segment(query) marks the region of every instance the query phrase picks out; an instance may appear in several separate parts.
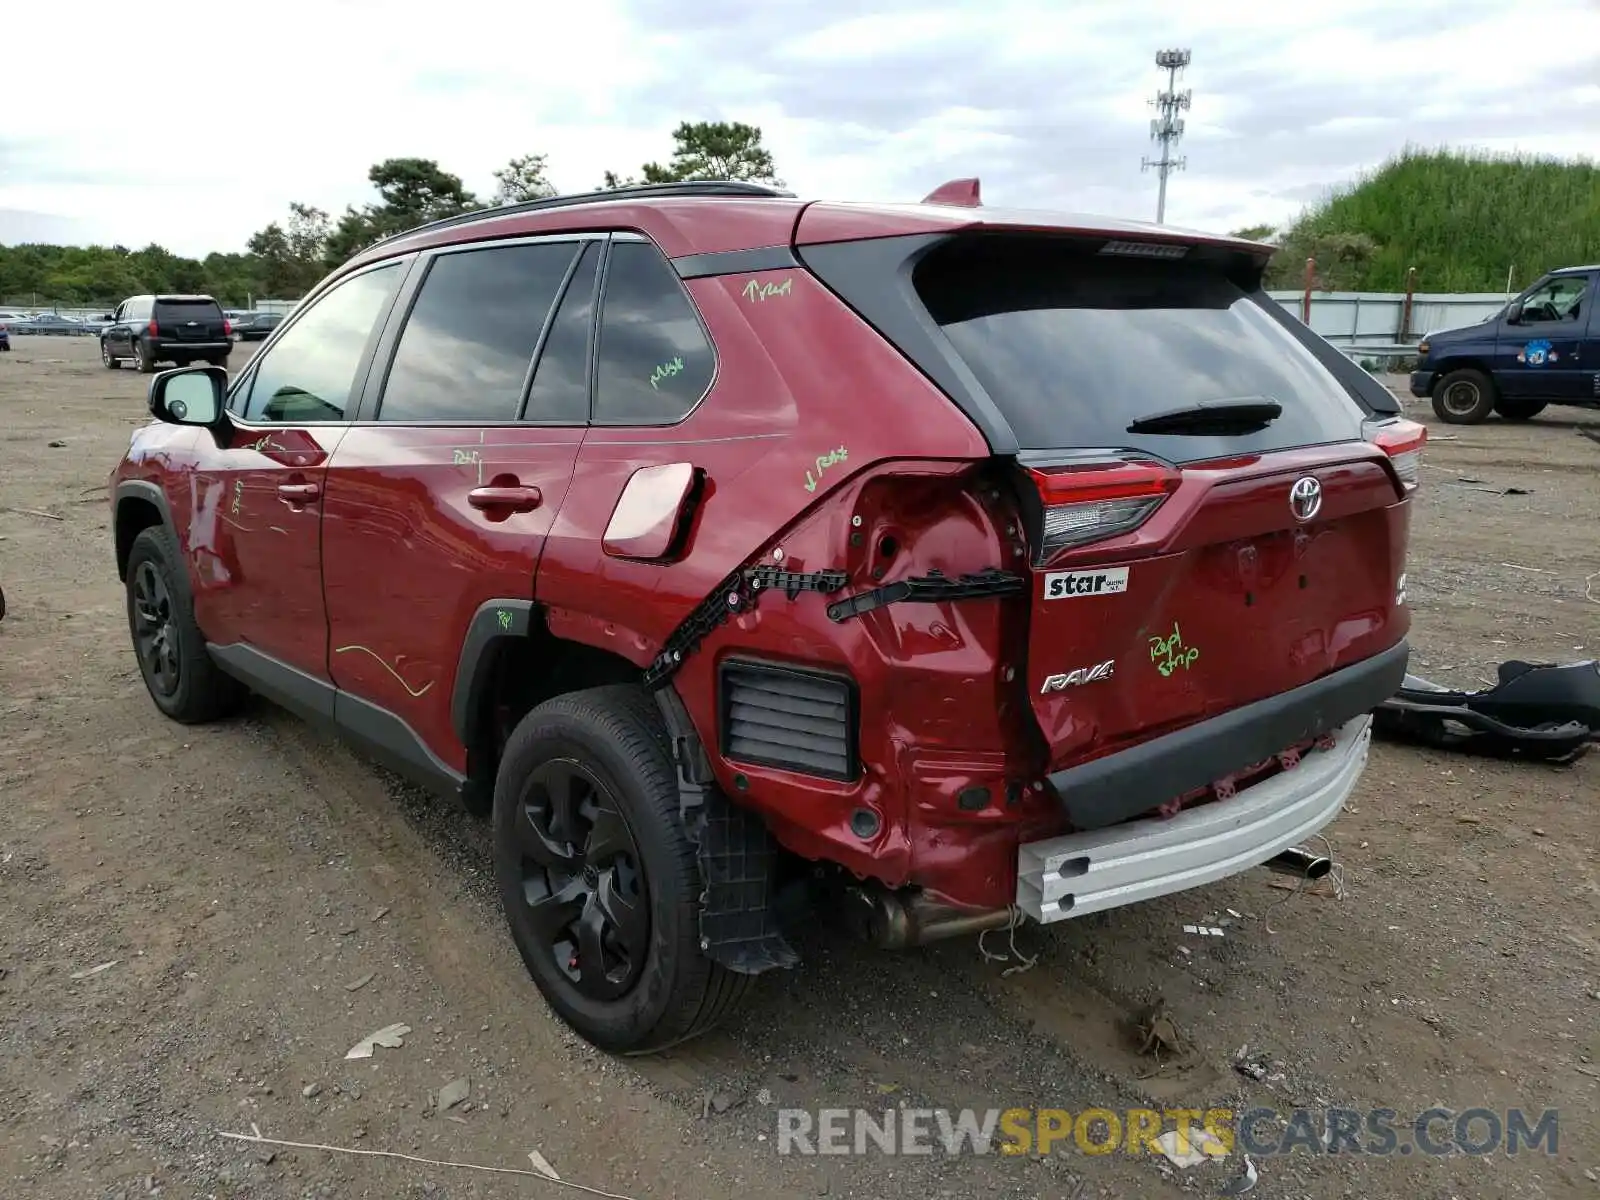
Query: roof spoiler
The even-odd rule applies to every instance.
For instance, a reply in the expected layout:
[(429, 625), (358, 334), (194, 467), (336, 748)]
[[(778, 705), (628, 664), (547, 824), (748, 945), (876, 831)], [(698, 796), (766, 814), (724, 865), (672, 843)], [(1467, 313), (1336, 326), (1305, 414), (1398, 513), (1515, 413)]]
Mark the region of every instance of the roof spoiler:
[(942, 184), (924, 197), (921, 203), (928, 204), (938, 204), (963, 207), (980, 207), (982, 203), (980, 192), (980, 181), (976, 176), (952, 180)]

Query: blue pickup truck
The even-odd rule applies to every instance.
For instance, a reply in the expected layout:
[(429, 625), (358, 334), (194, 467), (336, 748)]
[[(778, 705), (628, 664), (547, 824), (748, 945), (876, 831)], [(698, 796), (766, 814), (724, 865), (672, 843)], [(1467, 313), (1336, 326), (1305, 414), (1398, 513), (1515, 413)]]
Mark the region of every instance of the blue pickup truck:
[(1475, 425), (1493, 412), (1508, 420), (1529, 420), (1551, 403), (1600, 407), (1600, 266), (1565, 268), (1548, 273), (1496, 314), (1477, 325), (1427, 334), (1419, 344), (1418, 369), (1411, 374), (1410, 389), (1415, 396), (1431, 397), (1434, 411), (1443, 422)]

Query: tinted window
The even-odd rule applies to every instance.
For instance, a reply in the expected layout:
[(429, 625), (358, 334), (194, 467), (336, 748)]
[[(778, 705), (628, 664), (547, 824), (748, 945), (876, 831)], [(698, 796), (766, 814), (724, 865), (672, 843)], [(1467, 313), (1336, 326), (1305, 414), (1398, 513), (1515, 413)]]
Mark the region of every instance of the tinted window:
[(185, 300), (181, 301), (163, 300), (155, 303), (155, 314), (157, 319), (175, 322), (198, 321), (219, 321), (223, 318), (220, 306), (213, 300)]
[(541, 353), (525, 412), (526, 420), (546, 423), (586, 423), (589, 417), (588, 352), (599, 251), (598, 243), (588, 242), (585, 246)]
[(405, 325), (385, 384), (378, 420), (509, 421), (515, 419), (538, 340), (578, 246), (574, 242), (509, 246), (445, 254), (433, 261)]
[[(1053, 246), (1039, 239), (996, 238), (953, 243), (923, 260), (914, 283), (930, 313), (1016, 432), (1023, 448), (1109, 447), (1145, 449), (1177, 462), (1358, 437), (1362, 412), (1332, 374), (1244, 290), (1216, 270), (1187, 264), (1096, 256), (1070, 244)], [(1258, 433), (1129, 433), (1132, 421), (1203, 404), (1266, 399), (1280, 404), (1283, 413)]]
[(311, 305), (258, 362), (246, 410), (246, 419), (269, 422), (343, 421), (356, 379), (356, 372), (377, 321), (383, 313), (400, 276), (399, 264), (391, 264), (341, 282)]
[(713, 352), (691, 302), (665, 258), (649, 243), (621, 242), (613, 244), (606, 276), (598, 343), (595, 421), (612, 424), (663, 424), (679, 420), (697, 403), (711, 382), (715, 365)]

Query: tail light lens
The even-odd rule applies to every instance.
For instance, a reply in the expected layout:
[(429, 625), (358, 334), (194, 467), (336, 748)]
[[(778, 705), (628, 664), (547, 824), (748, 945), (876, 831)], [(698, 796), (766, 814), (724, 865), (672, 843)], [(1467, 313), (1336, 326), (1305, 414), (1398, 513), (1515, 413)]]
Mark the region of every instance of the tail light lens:
[(233, 331), (232, 323), (229, 319), (225, 318), (223, 322), (223, 330), (225, 336), (231, 336)]
[(157, 321), (151, 319), (148, 324), (148, 334), (152, 337), (158, 336), (159, 330)]
[(1364, 437), (1387, 454), (1404, 490), (1408, 495), (1419, 487), (1422, 451), (1427, 439), (1427, 429), (1423, 424), (1400, 418), (1378, 421), (1368, 421), (1364, 427)]
[(1085, 466), (1025, 469), (1038, 494), (1041, 509), (1036, 560), (1042, 562), (1064, 549), (1117, 536), (1139, 528), (1181, 483), (1181, 474), (1169, 466), (1153, 463), (1119, 461)]

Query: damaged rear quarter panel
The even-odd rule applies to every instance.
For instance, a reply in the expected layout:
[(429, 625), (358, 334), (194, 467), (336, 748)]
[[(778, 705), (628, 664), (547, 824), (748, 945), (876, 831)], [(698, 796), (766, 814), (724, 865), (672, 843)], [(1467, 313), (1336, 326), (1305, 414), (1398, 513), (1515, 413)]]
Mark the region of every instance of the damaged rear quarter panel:
[[(609, 649), (643, 668), (694, 608), (738, 568), (758, 562), (796, 572), (841, 568), (850, 572), (845, 595), (936, 568), (955, 574), (1004, 565), (1011, 548), (972, 487), (990, 452), (974, 425), (909, 363), (807, 272), (797, 269), (698, 279), (688, 285), (715, 342), (719, 367), (709, 395), (678, 425), (654, 429), (595, 427), (584, 441), (571, 490), (552, 529), (540, 569), (537, 591), (553, 633)], [(839, 624), (827, 619), (827, 597), (806, 591), (792, 601), (776, 589), (712, 633), (673, 676), (726, 792), (764, 813), (777, 836), (793, 850), (899, 883), (915, 876), (917, 860), (967, 862), (986, 823), (995, 827), (991, 888), (999, 895), (1009, 890), (1017, 812), (958, 813), (954, 796), (974, 775), (1001, 780), (1014, 722), (994, 683), (1000, 644), (1023, 635), (1002, 630), (1002, 601), (891, 606)], [(861, 689), (863, 774), (852, 783), (726, 762), (717, 752), (716, 664), (729, 653), (849, 671)], [(627, 480), (641, 467), (687, 460), (703, 473), (700, 499), (676, 562), (639, 562), (603, 554), (603, 534)], [(878, 836), (865, 842), (849, 831), (849, 814), (864, 804), (884, 817)], [(898, 548), (891, 560), (880, 562), (885, 536)], [(959, 841), (947, 835), (947, 823), (968, 826)]]

